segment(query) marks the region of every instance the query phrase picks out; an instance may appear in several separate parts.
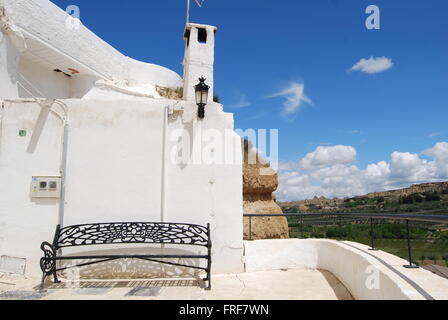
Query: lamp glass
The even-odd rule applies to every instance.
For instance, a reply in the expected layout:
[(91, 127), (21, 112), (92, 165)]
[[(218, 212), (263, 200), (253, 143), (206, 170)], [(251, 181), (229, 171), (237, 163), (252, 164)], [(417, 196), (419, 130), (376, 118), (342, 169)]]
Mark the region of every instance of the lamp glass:
[(201, 100), (200, 100), (202, 104), (207, 104), (208, 100), (208, 91), (209, 91), (208, 87), (207, 87), (203, 89), (201, 93)]
[(202, 91), (198, 90), (195, 92), (196, 96), (196, 103), (198, 104), (202, 103)]
[(210, 87), (209, 86), (205, 84), (205, 78), (201, 77), (202, 78), (199, 78), (200, 83), (195, 86), (195, 90), (196, 104), (205, 106), (208, 102), (208, 95)]

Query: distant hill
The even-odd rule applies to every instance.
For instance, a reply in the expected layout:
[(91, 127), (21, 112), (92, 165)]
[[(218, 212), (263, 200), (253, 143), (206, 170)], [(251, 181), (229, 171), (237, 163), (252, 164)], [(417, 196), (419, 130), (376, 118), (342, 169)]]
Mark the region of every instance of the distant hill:
[(305, 212), (355, 212), (360, 213), (364, 212), (368, 213), (377, 212), (422, 212), (426, 211), (431, 213), (448, 212), (448, 182), (442, 182), (438, 183), (429, 183), (413, 185), (408, 188), (383, 192), (370, 193), (366, 195), (357, 197), (341, 199), (337, 198), (333, 199), (328, 199), (324, 197), (315, 197), (314, 199), (294, 202), (281, 202), (279, 203), (284, 213)]

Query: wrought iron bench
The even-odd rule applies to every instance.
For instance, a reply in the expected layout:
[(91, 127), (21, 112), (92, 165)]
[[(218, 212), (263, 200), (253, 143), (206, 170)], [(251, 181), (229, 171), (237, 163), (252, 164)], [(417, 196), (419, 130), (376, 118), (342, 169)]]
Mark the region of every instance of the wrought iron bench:
[[(54, 237), (53, 243), (44, 242), (41, 246), (45, 256), (39, 261), (43, 274), (41, 287), (43, 291), (46, 277), (53, 275), (55, 283), (59, 283), (57, 272), (76, 267), (80, 267), (122, 259), (137, 259), (169, 265), (191, 268), (205, 271), (207, 275), (204, 281), (209, 283), (205, 290), (211, 290), (211, 265), (212, 261), (211, 252), (212, 245), (211, 238), (210, 223), (206, 227), (198, 225), (170, 223), (99, 223), (70, 226), (62, 228), (58, 225)], [(97, 245), (107, 245), (109, 244), (155, 244), (200, 246), (207, 248), (207, 254), (201, 255), (174, 255), (162, 254), (140, 255), (113, 255), (66, 256), (60, 255), (60, 249), (64, 248)], [(206, 267), (196, 266), (166, 261), (159, 259), (205, 259), (207, 263)], [(58, 268), (57, 261), (82, 260), (95, 260), (73, 266)]]

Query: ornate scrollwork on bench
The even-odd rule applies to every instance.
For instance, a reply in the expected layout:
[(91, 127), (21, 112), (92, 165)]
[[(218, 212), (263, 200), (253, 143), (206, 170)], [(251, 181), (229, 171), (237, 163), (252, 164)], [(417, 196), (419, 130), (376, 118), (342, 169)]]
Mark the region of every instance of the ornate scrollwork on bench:
[(53, 246), (49, 243), (45, 242), (41, 244), (41, 249), (44, 253), (44, 257), (40, 259), (40, 265), (41, 269), (44, 273), (46, 276), (53, 274), (56, 268), (56, 264), (55, 260), (56, 256), (56, 251)]
[(101, 224), (89, 224), (72, 226), (61, 229), (56, 244), (57, 248), (92, 245), (123, 243), (184, 244), (188, 245), (207, 246), (208, 244), (207, 228), (202, 226), (185, 224), (155, 223), (105, 223)]

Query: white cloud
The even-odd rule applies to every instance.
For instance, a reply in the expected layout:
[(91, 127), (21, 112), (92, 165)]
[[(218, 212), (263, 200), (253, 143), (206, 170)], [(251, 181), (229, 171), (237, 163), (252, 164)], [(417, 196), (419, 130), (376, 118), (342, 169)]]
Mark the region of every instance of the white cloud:
[(442, 133), (440, 132), (433, 132), (435, 133), (431, 133), (428, 137), (430, 138), (434, 138), (442, 135)]
[(440, 142), (442, 143), (437, 143), (434, 147), (425, 151), (424, 154), (433, 158), (436, 172), (435, 174), (438, 175), (444, 176), (448, 176), (448, 143), (446, 142)]
[(297, 168), (297, 163), (289, 161), (280, 161), (279, 164), (279, 170), (292, 170)]
[(433, 157), (437, 162), (447, 162), (448, 164), (448, 143), (446, 142), (441, 142), (436, 144), (433, 148), (429, 149), (424, 152), (425, 155)]
[(427, 156), (432, 157), (432, 161), (423, 159), (419, 155), (406, 152), (395, 152), (391, 154), (390, 162), (383, 161), (368, 165), (366, 169), (361, 169), (352, 163), (356, 160), (356, 150), (351, 146), (320, 147), (301, 160), (298, 166), (286, 165), (281, 167), (279, 173), (279, 189), (277, 193), (278, 199), (282, 201), (289, 200), (300, 200), (323, 196), (328, 198), (339, 197), (349, 197), (361, 195), (372, 192), (376, 192), (409, 186), (409, 184), (448, 180), (448, 142), (440, 142), (423, 153)]
[(248, 117), (247, 120), (257, 120), (263, 118), (266, 114), (266, 112), (262, 111), (258, 113), (257, 113), (252, 116)]
[(228, 105), (227, 107), (230, 108), (244, 108), (250, 106), (251, 104), (248, 100), (246, 95), (242, 94), (243, 95), (240, 95), (237, 101), (233, 104)]
[(391, 171), (390, 164), (389, 164), (384, 161), (382, 161), (376, 164), (370, 164), (365, 171), (365, 177), (368, 182), (375, 186), (376, 185), (382, 185), (386, 184), (390, 177)]
[(291, 82), (286, 88), (275, 94), (268, 96), (268, 98), (281, 97), (285, 97), (286, 101), (283, 105), (282, 116), (290, 116), (296, 113), (302, 105), (307, 104), (313, 104), (312, 100), (307, 97), (304, 92), (304, 83)]
[(353, 71), (359, 71), (370, 74), (378, 73), (383, 72), (393, 67), (394, 64), (391, 58), (381, 57), (373, 58), (375, 57), (371, 57), (368, 59), (362, 59), (353, 66), (350, 70)]
[(422, 160), (419, 155), (415, 154), (398, 152), (394, 152), (391, 156), (391, 177), (396, 180), (407, 181), (417, 181), (427, 176), (428, 174), (428, 163), (426, 160)]
[(307, 154), (305, 158), (300, 161), (299, 165), (301, 169), (308, 170), (326, 166), (330, 164), (348, 164), (354, 162), (356, 159), (357, 154), (355, 149), (350, 146), (346, 146), (338, 145), (340, 146), (329, 147), (319, 146), (314, 152)]

